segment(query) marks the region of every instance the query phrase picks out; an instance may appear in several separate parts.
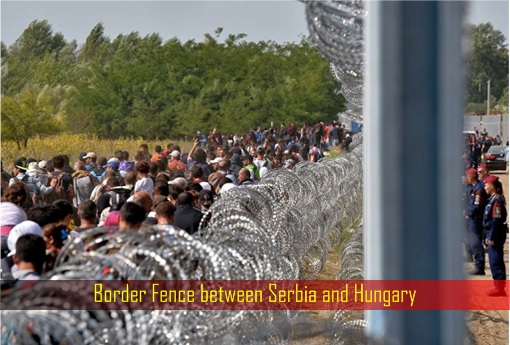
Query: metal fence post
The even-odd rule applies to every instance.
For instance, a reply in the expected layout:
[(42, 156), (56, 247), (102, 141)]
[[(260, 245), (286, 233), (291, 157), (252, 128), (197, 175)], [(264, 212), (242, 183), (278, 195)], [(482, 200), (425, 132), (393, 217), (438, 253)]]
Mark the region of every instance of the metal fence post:
[[(368, 1), (368, 6), (366, 63), (367, 67), (364, 127), (365, 135), (364, 194), (366, 279), (463, 279), (461, 255), (462, 226), (460, 198), (461, 194), (460, 177), (462, 173), (460, 161), (463, 112), (463, 90), (462, 27), (464, 3), (455, 1)], [(464, 342), (463, 312), (435, 311), (369, 311), (367, 315), (371, 343), (424, 345), (429, 344), (458, 344)]]

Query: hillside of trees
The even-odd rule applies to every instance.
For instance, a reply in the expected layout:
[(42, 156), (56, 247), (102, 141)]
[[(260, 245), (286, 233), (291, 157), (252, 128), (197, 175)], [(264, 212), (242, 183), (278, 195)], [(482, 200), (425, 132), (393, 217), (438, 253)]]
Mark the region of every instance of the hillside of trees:
[(319, 119), (328, 121), (335, 118), (337, 113), (345, 109), (345, 100), (338, 90), (340, 86), (331, 75), (328, 62), (321, 57), (317, 49), (304, 39), (299, 43), (247, 42), (244, 34), (223, 35), (220, 27), (212, 34), (205, 34), (203, 42), (181, 42), (176, 38), (165, 41), (157, 34), (142, 37), (136, 32), (110, 39), (104, 35), (104, 26), (100, 23), (94, 27), (83, 45), (79, 46), (75, 41), (68, 42), (62, 34), (53, 32), (51, 25), (46, 21), (33, 21), (11, 47), (1, 46), (2, 70), (2, 140), (14, 140), (24, 145), (31, 136), (50, 134), (62, 131), (73, 133), (89, 133), (104, 138), (115, 138), (121, 136), (140, 136), (148, 139), (191, 136), (197, 130), (208, 131), (215, 127), (224, 132), (240, 132), (259, 125), (267, 126), (281, 122), (311, 123)]

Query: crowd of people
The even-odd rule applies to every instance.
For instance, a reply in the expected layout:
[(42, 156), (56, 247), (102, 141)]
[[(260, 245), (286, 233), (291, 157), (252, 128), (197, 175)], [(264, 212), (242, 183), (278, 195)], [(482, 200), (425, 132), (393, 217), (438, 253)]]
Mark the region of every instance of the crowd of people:
[(334, 122), (328, 125), (318, 121), (315, 125), (298, 128), (293, 124), (286, 126), (283, 122), (278, 130), (272, 128), (251, 130), (244, 135), (223, 135), (215, 129), (208, 136), (198, 133), (189, 152), (183, 152), (179, 146), (170, 143), (164, 148), (160, 145), (156, 145), (152, 154), (147, 144), (142, 144), (132, 159), (127, 151), (119, 150), (109, 157), (99, 156), (94, 152), (82, 152), (72, 166), (69, 157), (63, 154), (45, 160), (21, 157), (14, 162), (11, 175), (2, 169), (2, 194), (0, 227), (2, 239), (1, 255), (2, 282), (11, 282), (16, 286), (27, 280), (35, 280), (53, 267), (56, 257), (67, 241), (78, 238), (80, 232), (100, 226), (110, 229), (127, 230), (139, 230), (150, 226), (175, 227), (194, 235), (206, 226), (210, 218), (209, 208), (222, 194), (233, 188), (250, 188), (272, 169), (290, 169), (300, 161), (319, 162), (324, 156), (324, 152), (333, 146), (341, 146), (347, 151), (354, 135), (348, 132), (344, 125)]
[(506, 201), (503, 192), (503, 186), (498, 176), (490, 175), (488, 168), (484, 163), (475, 168), (466, 169), (464, 181), (466, 188), (464, 197), (465, 203), (464, 215), (467, 227), (467, 235), (466, 246), (467, 260), (474, 262), (474, 268), (469, 274), (474, 275), (485, 275), (485, 253), (487, 249), (490, 268), (494, 282), (494, 289), (487, 292), (488, 296), (506, 296), (505, 288), (506, 270), (504, 259), (504, 245), (507, 237), (508, 227), (506, 223), (507, 215)]
[[(486, 154), (491, 146), (497, 145), (501, 147), (503, 143), (500, 135), (493, 136), (489, 135), (489, 134), (485, 128), (480, 132), (475, 126), (472, 133), (467, 132), (464, 136), (464, 150), (463, 159), (465, 163), (466, 168), (472, 167), (476, 169), (478, 165), (482, 163), (482, 156)], [(506, 145), (505, 152), (507, 164), (508, 164), (508, 150), (509, 144), (507, 140)]]

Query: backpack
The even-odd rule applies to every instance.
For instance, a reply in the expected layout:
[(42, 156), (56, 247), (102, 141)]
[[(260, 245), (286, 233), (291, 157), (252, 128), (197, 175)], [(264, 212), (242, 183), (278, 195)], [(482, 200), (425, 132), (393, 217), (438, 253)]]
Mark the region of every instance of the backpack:
[(98, 181), (100, 183), (101, 183), (103, 179), (106, 174), (106, 170), (102, 168), (96, 168), (90, 172), (91, 175), (95, 177)]
[(71, 194), (69, 188), (65, 188), (64, 180), (65, 172), (61, 172), (57, 177), (53, 176), (50, 178), (48, 178), (48, 186), (50, 185), (51, 179), (56, 178), (57, 180), (57, 184), (50, 193), (45, 195), (45, 204), (52, 204), (54, 201), (62, 199), (66, 200), (72, 203), (72, 199)]
[[(27, 211), (34, 206), (35, 198), (32, 198), (32, 197), (29, 192), (29, 194), (22, 206), (22, 208), (26, 211)], [(28, 191), (28, 181), (29, 177), (26, 173), (21, 180), (16, 176), (13, 178), (19, 182), (23, 182), (25, 186), (27, 189)]]
[(133, 190), (130, 188), (123, 186), (119, 186), (121, 187), (114, 187), (109, 191), (106, 194), (110, 195), (110, 211), (119, 211), (121, 208), (127, 201), (131, 195), (131, 194)]

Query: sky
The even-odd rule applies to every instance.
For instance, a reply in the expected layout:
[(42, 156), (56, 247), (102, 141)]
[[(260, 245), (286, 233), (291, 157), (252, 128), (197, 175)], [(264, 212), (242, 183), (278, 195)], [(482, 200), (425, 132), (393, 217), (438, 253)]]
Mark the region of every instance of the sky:
[[(105, 35), (113, 39), (120, 34), (128, 34), (136, 30), (142, 36), (157, 32), (165, 40), (176, 37), (182, 41), (193, 39), (200, 42), (206, 33), (213, 33), (216, 28), (220, 27), (224, 28), (222, 37), (231, 34), (245, 33), (249, 41), (272, 40), (278, 43), (291, 42), (299, 42), (302, 36), (308, 34), (305, 16), (304, 4), (296, 0), (236, 1), (19, 1), (3, 1), (1, 3), (1, 39), (8, 47), (15, 41), (33, 20), (48, 20), (55, 32), (61, 32), (68, 41), (75, 39), (79, 45), (84, 43), (87, 36), (97, 23), (102, 22), (105, 28)], [(496, 29), (500, 30), (508, 37), (509, 8), (508, 1), (473, 1), (468, 12), (468, 20), (474, 24), (491, 22)]]

